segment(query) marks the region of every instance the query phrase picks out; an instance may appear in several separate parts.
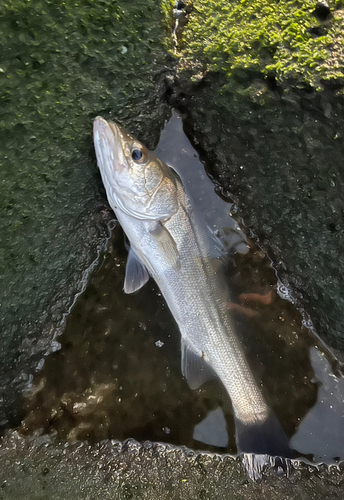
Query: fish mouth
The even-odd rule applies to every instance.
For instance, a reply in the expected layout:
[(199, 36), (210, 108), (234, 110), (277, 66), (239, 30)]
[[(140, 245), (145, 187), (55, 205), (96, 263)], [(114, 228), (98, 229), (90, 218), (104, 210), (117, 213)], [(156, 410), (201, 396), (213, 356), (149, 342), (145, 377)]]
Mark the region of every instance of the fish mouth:
[(101, 138), (103, 138), (107, 137), (108, 139), (113, 136), (117, 137), (119, 134), (119, 130), (120, 128), (116, 123), (108, 121), (103, 118), (99, 116), (97, 116), (94, 121), (93, 128), (94, 135), (95, 137), (98, 133)]
[(94, 121), (93, 130), (94, 143), (98, 165), (102, 173), (103, 172), (109, 174), (115, 170), (119, 170), (121, 162), (120, 160), (123, 154), (121, 140), (120, 127), (113, 122), (109, 122), (103, 118), (98, 116)]

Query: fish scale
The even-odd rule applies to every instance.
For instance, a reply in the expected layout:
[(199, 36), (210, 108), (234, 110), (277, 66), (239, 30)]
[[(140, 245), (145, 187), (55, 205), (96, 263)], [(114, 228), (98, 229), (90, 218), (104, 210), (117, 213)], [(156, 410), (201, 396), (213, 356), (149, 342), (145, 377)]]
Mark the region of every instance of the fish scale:
[[(245, 359), (242, 349), (230, 323), (227, 308), (229, 296), (221, 277), (214, 271), (205, 230), (200, 231), (201, 221), (195, 221), (195, 217), (190, 210), (184, 210), (191, 204), (187, 202), (185, 191), (181, 189), (179, 193), (179, 199), (185, 209), (178, 211), (165, 225), (176, 240), (181, 259), (181, 269), (166, 279), (163, 273), (157, 271), (153, 276), (164, 296), (173, 315), (176, 319), (182, 335), (192, 346), (196, 346), (197, 351), (202, 351), (227, 390), (231, 399), (235, 415), (243, 422), (250, 424), (267, 419), (269, 410), (253, 377)], [(182, 300), (180, 290), (186, 291), (187, 301)], [(203, 265), (198, 265), (198, 261), (202, 261)], [(186, 302), (188, 307), (183, 307)]]

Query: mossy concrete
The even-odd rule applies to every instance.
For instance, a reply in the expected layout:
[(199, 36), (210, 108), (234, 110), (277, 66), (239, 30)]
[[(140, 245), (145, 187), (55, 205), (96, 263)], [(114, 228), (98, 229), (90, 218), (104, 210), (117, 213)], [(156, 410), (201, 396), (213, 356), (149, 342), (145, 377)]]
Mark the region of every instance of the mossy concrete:
[(165, 88), (162, 80), (174, 62), (166, 55), (162, 13), (154, 0), (97, 1), (89, 0), (56, 2), (48, 0), (40, 1), (9, 0), (0, 4), (0, 67), (1, 105), (0, 109), (1, 241), (0, 265), (1, 287), (1, 337), (0, 360), (1, 397), (0, 424), (5, 426), (15, 404), (16, 392), (30, 379), (30, 374), (44, 354), (49, 350), (76, 292), (81, 290), (85, 272), (97, 255), (108, 234), (107, 223), (112, 218), (102, 192), (101, 183), (93, 152), (92, 123), (96, 115), (113, 118), (126, 126), (152, 148), (158, 138), (167, 110), (162, 98)]
[(344, 82), (344, 71), (342, 62), (344, 54), (344, 14), (342, 1), (329, 1), (330, 13), (323, 16), (321, 9), (316, 9), (317, 2), (310, 0), (236, 0), (229, 2), (225, 0), (217, 0), (210, 2), (206, 0), (193, 0), (189, 20), (180, 43), (180, 51), (185, 59), (191, 61), (200, 60), (205, 71), (220, 71), (229, 76), (244, 74), (261, 74), (266, 77), (276, 79), (277, 83), (311, 86), (320, 89), (329, 82), (340, 79)]

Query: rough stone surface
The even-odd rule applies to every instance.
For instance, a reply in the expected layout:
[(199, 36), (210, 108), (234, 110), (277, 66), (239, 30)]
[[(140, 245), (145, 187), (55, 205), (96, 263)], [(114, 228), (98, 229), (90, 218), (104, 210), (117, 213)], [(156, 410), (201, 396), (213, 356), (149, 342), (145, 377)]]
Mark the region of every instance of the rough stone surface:
[(280, 2), (276, 8), (264, 0), (228, 3), (221, 0), (211, 3), (199, 0), (193, 2), (193, 8), (178, 44), (180, 59), (177, 76), (170, 89), (170, 102), (183, 112), (189, 135), (207, 163), (210, 174), (237, 203), (245, 223), (271, 257), (280, 277), (316, 327), (318, 334), (334, 348), (340, 357), (344, 349), (343, 310), (344, 306), (343, 213), (343, 112), (344, 106), (342, 72), (342, 3), (336, 2), (334, 15), (317, 27), (313, 2)]
[(179, 72), (176, 85), (171, 91), (171, 102), (183, 112), (189, 136), (205, 160), (210, 173), (222, 187), (225, 194), (231, 195), (237, 203), (245, 223), (271, 257), (281, 279), (290, 289), (313, 322), (319, 335), (336, 349), (344, 350), (343, 310), (344, 306), (344, 263), (342, 250), (344, 242), (343, 182), (342, 167), (344, 149), (342, 140), (344, 99), (334, 91), (306, 94), (297, 90), (270, 89), (265, 81), (258, 79), (249, 80), (245, 83), (231, 82), (231, 89), (227, 85), (228, 81), (217, 74), (207, 74), (197, 83), (191, 83), (197, 67)]
[(289, 478), (278, 477), (271, 470), (265, 475), (260, 485), (250, 481), (243, 469), (240, 460), (233, 457), (205, 454), (196, 454), (186, 449), (178, 449), (167, 445), (147, 443), (142, 445), (132, 440), (121, 443), (106, 441), (94, 446), (78, 443), (69, 446), (53, 445), (43, 435), (38, 442), (24, 440), (14, 434), (8, 436), (3, 440), (0, 450), (0, 457), (2, 465), (0, 472), (1, 500), (18, 500), (18, 498), (59, 500), (65, 498), (77, 500), (105, 499), (176, 500), (182, 498), (186, 500), (229, 500), (233, 499), (258, 500), (272, 500), (279, 498), (290, 500), (297, 498), (304, 500), (334, 500), (343, 498), (343, 476), (341, 467), (312, 467), (302, 463), (294, 463), (295, 469)]
[(343, 216), (343, 177), (342, 173), (343, 135), (342, 44), (340, 40), (343, 15), (342, 4), (337, 1), (332, 16), (326, 16), (326, 23), (316, 26), (315, 4), (311, 2), (280, 2), (275, 10), (266, 0), (245, 3), (233, 2), (229, 5), (221, 0), (212, 3), (196, 0), (179, 44), (180, 60), (177, 78), (171, 88), (171, 103), (184, 112), (189, 134), (207, 162), (209, 171), (227, 193), (235, 199), (246, 224), (271, 257), (279, 275), (313, 322), (319, 335), (338, 351), (344, 350), (343, 312), (344, 305)]

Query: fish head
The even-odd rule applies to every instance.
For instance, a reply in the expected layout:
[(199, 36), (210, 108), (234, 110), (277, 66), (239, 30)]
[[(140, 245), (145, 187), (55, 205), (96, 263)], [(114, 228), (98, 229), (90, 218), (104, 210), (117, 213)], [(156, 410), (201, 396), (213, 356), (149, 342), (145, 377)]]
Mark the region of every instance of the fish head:
[(98, 116), (94, 122), (94, 142), (97, 161), (110, 205), (115, 211), (120, 210), (128, 215), (145, 220), (168, 220), (178, 209), (177, 183), (178, 179), (174, 171), (170, 168), (124, 129), (115, 123), (106, 120)]

